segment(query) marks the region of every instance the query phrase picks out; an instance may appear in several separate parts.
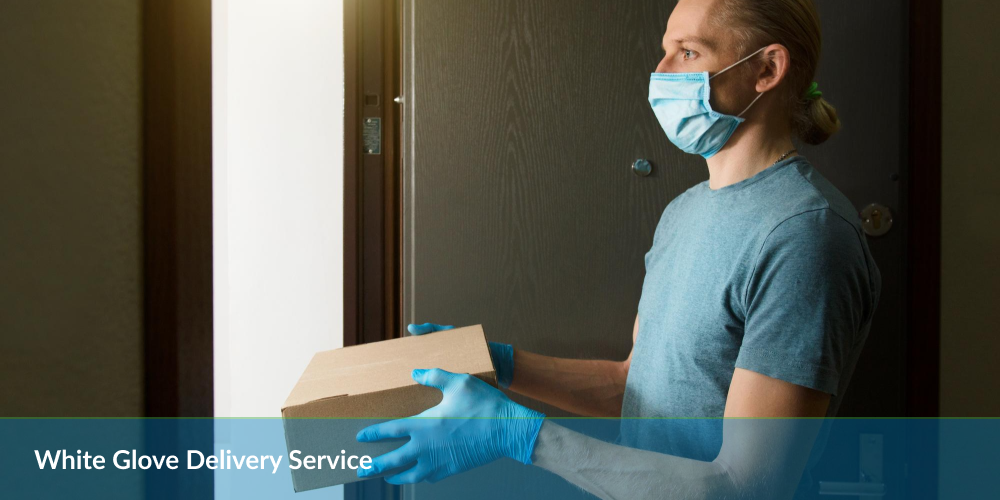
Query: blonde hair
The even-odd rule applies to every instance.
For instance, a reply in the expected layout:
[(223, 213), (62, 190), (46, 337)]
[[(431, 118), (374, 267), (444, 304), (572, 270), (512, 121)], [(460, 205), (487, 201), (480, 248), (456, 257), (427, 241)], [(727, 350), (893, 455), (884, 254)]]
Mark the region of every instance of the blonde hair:
[(772, 43), (779, 43), (788, 49), (791, 62), (786, 79), (785, 102), (790, 111), (791, 127), (798, 138), (808, 144), (821, 144), (840, 129), (841, 125), (835, 108), (822, 97), (806, 96), (807, 91), (813, 80), (819, 61), (822, 47), (821, 26), (813, 0), (724, 0), (716, 20), (721, 26), (734, 32), (740, 55)]

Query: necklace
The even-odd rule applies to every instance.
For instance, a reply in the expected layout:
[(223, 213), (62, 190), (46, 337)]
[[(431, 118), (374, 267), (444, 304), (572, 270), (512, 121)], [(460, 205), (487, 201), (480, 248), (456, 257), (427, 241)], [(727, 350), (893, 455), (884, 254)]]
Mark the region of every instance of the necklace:
[(787, 157), (798, 150), (794, 148), (781, 155), (771, 166), (773, 166), (787, 158)]

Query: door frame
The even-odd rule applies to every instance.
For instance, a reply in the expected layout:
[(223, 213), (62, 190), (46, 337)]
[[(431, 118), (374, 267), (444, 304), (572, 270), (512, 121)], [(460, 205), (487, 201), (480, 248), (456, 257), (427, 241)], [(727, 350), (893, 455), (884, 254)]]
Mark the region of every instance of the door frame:
[[(940, 417), (940, 390), (941, 204), (942, 128), (942, 0), (910, 0), (908, 27), (908, 94), (906, 170), (903, 175), (905, 200), (907, 255), (906, 271), (907, 293), (905, 326), (907, 334), (906, 357), (906, 417)], [(928, 495), (937, 499), (939, 437), (936, 422), (932, 422), (930, 432), (914, 433), (915, 441), (905, 443), (905, 448), (922, 451), (918, 453), (907, 453), (910, 478), (906, 483), (906, 497), (915, 498)]]
[[(213, 372), (212, 95), (211, 0), (142, 1), (142, 54), (143, 227), (144, 387), (145, 417), (212, 417), (214, 408)], [(211, 421), (180, 421), (171, 423), (157, 420), (144, 429), (146, 446), (162, 454), (180, 455), (187, 449), (214, 449), (214, 436)], [(214, 474), (185, 474), (180, 481), (168, 474), (147, 474), (144, 486), (147, 496), (170, 498), (214, 498)]]
[(211, 1), (204, 0), (144, 1), (142, 18), (143, 166), (143, 199), (145, 374), (145, 413), (147, 417), (212, 417), (213, 401), (212, 130)]
[(905, 188), (905, 213), (909, 222), (907, 226), (907, 302), (906, 325), (908, 342), (906, 347), (907, 377), (906, 417), (938, 417), (940, 413), (940, 356), (941, 215), (942, 111), (942, 0), (909, 0), (909, 61), (907, 130), (908, 139), (905, 164), (909, 167), (903, 176)]
[[(343, 346), (347, 346), (397, 337), (401, 334), (400, 282), (401, 270), (401, 229), (400, 146), (401, 109), (393, 99), (400, 95), (401, 75), (401, 28), (399, 0), (344, 0), (345, 93), (344, 136), (344, 328)], [(364, 122), (372, 118), (381, 120), (381, 152), (371, 155), (364, 147)]]
[[(394, 99), (401, 94), (401, 25), (399, 0), (344, 0), (344, 75), (345, 79), (344, 146), (344, 309), (343, 346), (350, 346), (393, 338), (401, 336), (401, 209), (402, 205), (400, 132), (402, 124), (401, 108)], [(401, 488), (378, 480), (345, 484), (343, 497), (354, 499), (388, 500), (401, 498)], [(371, 117), (381, 119), (381, 146), (379, 154), (371, 154), (365, 149), (364, 122)]]

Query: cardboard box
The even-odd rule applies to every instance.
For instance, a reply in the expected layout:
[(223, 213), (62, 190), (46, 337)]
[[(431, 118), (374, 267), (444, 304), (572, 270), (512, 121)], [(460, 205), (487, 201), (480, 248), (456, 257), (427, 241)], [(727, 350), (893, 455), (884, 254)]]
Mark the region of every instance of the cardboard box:
[[(299, 449), (298, 457), (327, 455), (337, 457), (344, 449), (347, 455), (375, 457), (399, 447), (405, 440), (371, 443), (356, 443), (355, 436), (362, 428), (382, 421), (416, 415), (440, 402), (442, 396), (439, 390), (417, 384), (411, 377), (412, 370), (418, 368), (438, 368), (457, 373), (468, 373), (496, 386), (496, 378), (485, 335), (480, 325), (416, 336), (411, 336), (317, 353), (313, 358), (281, 408), (288, 452), (288, 464), (292, 466), (291, 453)], [(356, 471), (349, 468), (330, 469), (328, 461), (323, 469), (292, 469), (292, 481), (296, 492), (357, 481)]]

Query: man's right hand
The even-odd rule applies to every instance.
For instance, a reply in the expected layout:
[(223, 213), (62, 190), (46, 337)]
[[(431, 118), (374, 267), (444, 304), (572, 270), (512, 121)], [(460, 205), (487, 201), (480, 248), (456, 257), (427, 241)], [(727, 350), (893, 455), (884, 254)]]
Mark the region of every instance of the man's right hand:
[[(513, 358), (513, 349), (511, 345), (491, 341), (489, 344), (490, 353), (497, 376), (498, 385), (504, 388), (509, 388), (513, 378), (514, 363)], [(431, 323), (426, 323), (422, 324), (409, 324), (407, 330), (413, 335), (422, 335), (439, 331), (449, 330), (454, 328), (454, 326), (448, 325), (442, 325)]]

